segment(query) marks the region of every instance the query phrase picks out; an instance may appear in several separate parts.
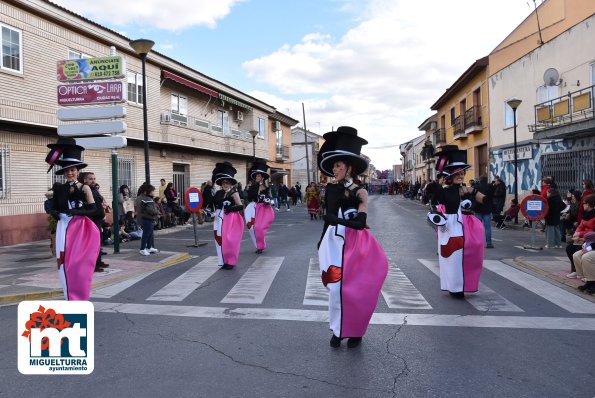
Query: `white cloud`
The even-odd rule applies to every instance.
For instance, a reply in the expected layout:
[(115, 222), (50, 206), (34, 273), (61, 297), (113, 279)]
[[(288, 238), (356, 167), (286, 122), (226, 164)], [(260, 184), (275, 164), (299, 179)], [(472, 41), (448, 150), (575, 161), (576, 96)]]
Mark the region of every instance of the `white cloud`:
[(63, 7), (97, 21), (107, 21), (118, 26), (134, 25), (143, 26), (152, 26), (162, 30), (179, 31), (197, 25), (201, 25), (214, 28), (217, 22), (228, 14), (233, 6), (243, 0), (168, 0), (166, 4), (161, 0), (107, 0), (97, 1), (53, 0)]
[[(286, 44), (271, 54), (245, 62), (243, 67), (249, 77), (267, 84), (278, 94), (267, 101), (266, 94), (260, 92), (252, 94), (274, 105), (282, 112), (287, 108), (298, 110), (300, 115), (290, 114), (301, 121), (301, 101), (287, 101), (280, 97), (302, 98), (306, 105), (307, 119), (321, 124), (323, 132), (340, 125), (353, 125), (370, 143), (369, 147), (384, 147), (401, 143), (422, 133), (416, 129), (431, 114), (430, 107), (459, 76), (477, 59), (484, 57), (504, 39), (532, 10), (526, 2), (517, 0), (449, 0), (370, 0), (360, 13), (357, 25), (340, 38), (335, 38), (315, 32), (304, 36), (300, 43)], [(369, 150), (376, 167), (387, 168), (399, 159), (398, 147), (390, 147), (385, 150)], [(349, 10), (354, 2), (346, 0), (342, 10)]]
[(160, 49), (165, 51), (170, 50), (174, 48), (174, 45), (170, 43), (162, 43), (164, 44), (159, 44), (158, 46)]

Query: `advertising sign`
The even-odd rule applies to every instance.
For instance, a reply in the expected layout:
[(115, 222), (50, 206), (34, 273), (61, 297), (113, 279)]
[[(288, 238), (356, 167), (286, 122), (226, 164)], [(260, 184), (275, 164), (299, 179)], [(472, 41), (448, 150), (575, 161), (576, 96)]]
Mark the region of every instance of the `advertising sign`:
[(124, 133), (127, 127), (126, 123), (122, 121), (111, 121), (109, 122), (88, 123), (59, 125), (57, 131), (59, 136), (68, 137), (74, 137), (89, 136), (107, 134), (115, 134)]
[(62, 121), (84, 120), (91, 119), (103, 119), (122, 118), (126, 116), (126, 109), (122, 106), (102, 106), (98, 107), (67, 108), (57, 110), (57, 118)]
[[(525, 145), (523, 146), (517, 146), (517, 160), (528, 159), (532, 159), (532, 145)], [(514, 162), (514, 148), (508, 148), (503, 150), (503, 160), (505, 161)]]
[(126, 71), (124, 59), (118, 56), (110, 57), (88, 58), (80, 59), (60, 60), (57, 64), (57, 77), (59, 81), (68, 82), (87, 80), (114, 78), (119, 78), (124, 77)]
[(124, 81), (107, 81), (88, 83), (65, 84), (57, 86), (57, 92), (58, 104), (64, 106), (119, 102), (126, 102), (126, 87)]
[(529, 195), (522, 200), (521, 205), (521, 212), (527, 220), (534, 221), (542, 219), (547, 215), (549, 208), (548, 204), (545, 198), (540, 195)]

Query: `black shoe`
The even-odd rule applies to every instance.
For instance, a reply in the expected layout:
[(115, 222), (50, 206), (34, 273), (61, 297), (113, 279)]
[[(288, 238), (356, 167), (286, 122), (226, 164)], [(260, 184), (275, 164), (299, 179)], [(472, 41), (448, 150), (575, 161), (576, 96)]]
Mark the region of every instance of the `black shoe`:
[(362, 341), (362, 337), (356, 337), (352, 338), (349, 338), (347, 344), (348, 348), (354, 348), (360, 345)]
[(98, 266), (96, 266), (94, 272), (99, 273), (104, 272), (106, 271), (102, 268)]
[(109, 267), (109, 264), (102, 262), (100, 262), (97, 266), (96, 264), (96, 268), (98, 267), (105, 268)]
[(595, 281), (589, 281), (585, 283), (585, 284), (578, 287), (578, 290), (582, 291), (586, 291), (587, 289), (595, 287)]
[(336, 348), (340, 347), (342, 338), (336, 337), (333, 333), (333, 335), (330, 341), (330, 346), (334, 348)]
[(99, 253), (102, 255), (108, 255), (108, 253), (103, 251), (103, 250)]
[(454, 298), (463, 299), (464, 297), (464, 292), (449, 292), (450, 295)]
[(263, 252), (263, 250), (262, 249), (258, 249), (254, 252), (257, 254), (262, 254)]
[(234, 268), (233, 266), (228, 264), (224, 264), (222, 267), (222, 269), (229, 270), (233, 269)]
[(591, 285), (591, 286), (586, 287), (583, 291), (588, 294), (595, 294), (595, 285)]

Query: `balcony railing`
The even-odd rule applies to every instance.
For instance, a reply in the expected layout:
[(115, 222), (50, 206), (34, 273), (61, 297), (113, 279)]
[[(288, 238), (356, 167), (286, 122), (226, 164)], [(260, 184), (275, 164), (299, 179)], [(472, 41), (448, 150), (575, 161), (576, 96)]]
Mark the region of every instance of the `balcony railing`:
[(276, 148), (276, 160), (279, 161), (285, 161), (289, 159), (289, 157), (290, 149), (288, 145), (277, 145)]
[(453, 131), (454, 139), (457, 139), (466, 138), (466, 135), (464, 129), (464, 115), (460, 115), (454, 119), (453, 124)]
[(529, 130), (533, 132), (537, 132), (568, 125), (579, 122), (586, 121), (595, 117), (595, 86), (592, 86), (570, 93), (552, 100), (535, 105), (535, 124), (529, 126)]
[(426, 142), (423, 147), (421, 151), (421, 155), (422, 159), (423, 162), (427, 162), (433, 160), (434, 156), (434, 148), (431, 142)]
[(480, 105), (474, 105), (465, 112), (464, 123), (464, 130), (466, 134), (477, 132), (481, 131), (483, 129), (482, 110)]
[(446, 143), (446, 139), (445, 128), (439, 128), (433, 133), (434, 141), (435, 145), (441, 145)]
[(230, 128), (226, 134), (221, 126), (213, 125), (211, 122), (188, 115), (184, 115), (168, 110), (161, 112), (161, 124), (180, 126), (189, 129), (224, 136), (229, 136), (247, 141), (252, 141), (252, 138), (248, 131)]

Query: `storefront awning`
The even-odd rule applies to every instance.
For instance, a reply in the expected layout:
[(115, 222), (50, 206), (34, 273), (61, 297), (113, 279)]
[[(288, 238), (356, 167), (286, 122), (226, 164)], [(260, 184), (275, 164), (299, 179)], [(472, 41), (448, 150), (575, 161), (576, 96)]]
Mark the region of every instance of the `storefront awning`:
[(252, 110), (253, 108), (250, 106), (239, 101), (235, 99), (222, 94), (219, 94), (219, 99), (221, 99), (221, 100), (238, 106), (248, 110)]
[(162, 75), (163, 79), (170, 79), (176, 82), (184, 85), (188, 87), (217, 98), (220, 94), (215, 91), (193, 82), (180, 76), (174, 74), (170, 72), (163, 70)]

